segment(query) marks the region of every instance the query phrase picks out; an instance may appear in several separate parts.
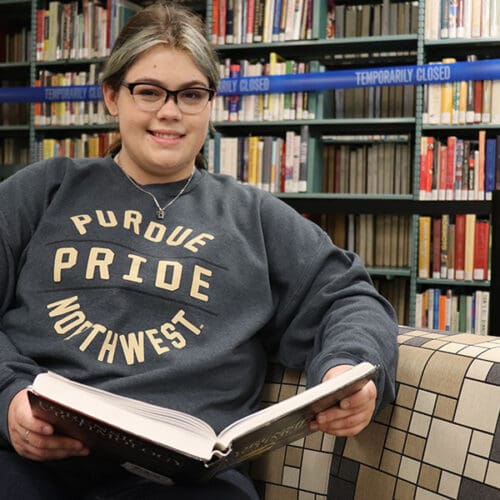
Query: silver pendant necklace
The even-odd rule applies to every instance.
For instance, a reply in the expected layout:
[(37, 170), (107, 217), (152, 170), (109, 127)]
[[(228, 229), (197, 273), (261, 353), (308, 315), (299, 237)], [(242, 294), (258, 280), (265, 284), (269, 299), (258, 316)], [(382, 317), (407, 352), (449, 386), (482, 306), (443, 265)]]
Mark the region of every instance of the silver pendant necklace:
[[(135, 188), (144, 193), (150, 196), (153, 200), (157, 208), (156, 215), (157, 220), (163, 220), (165, 217), (165, 213), (168, 208), (183, 194), (189, 185), (194, 175), (196, 166), (195, 168), (194, 166), (191, 174), (182, 188), (176, 195), (175, 197), (162, 207), (159, 203), (155, 195), (143, 188), (121, 168), (120, 168), (126, 177)], [(114, 157), (114, 161), (120, 166), (118, 162), (119, 154)]]

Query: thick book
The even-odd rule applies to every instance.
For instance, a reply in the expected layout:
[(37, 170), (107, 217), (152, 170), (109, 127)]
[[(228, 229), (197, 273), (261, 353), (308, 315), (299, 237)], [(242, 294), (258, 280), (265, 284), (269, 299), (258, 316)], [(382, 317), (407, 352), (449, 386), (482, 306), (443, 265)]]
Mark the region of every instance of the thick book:
[(303, 437), (311, 432), (309, 424), (318, 413), (337, 404), (340, 400), (362, 388), (364, 384), (376, 376), (377, 366), (364, 362), (337, 376), (287, 399), (251, 414), (231, 424), (218, 434), (203, 420), (182, 412), (142, 402), (78, 383), (51, 372), (39, 374), (29, 388), (28, 395), (34, 415), (51, 423), (58, 433), (70, 436), (80, 440), (94, 453), (117, 461), (128, 470), (155, 480), (177, 482), (203, 480), (210, 478), (216, 473)]

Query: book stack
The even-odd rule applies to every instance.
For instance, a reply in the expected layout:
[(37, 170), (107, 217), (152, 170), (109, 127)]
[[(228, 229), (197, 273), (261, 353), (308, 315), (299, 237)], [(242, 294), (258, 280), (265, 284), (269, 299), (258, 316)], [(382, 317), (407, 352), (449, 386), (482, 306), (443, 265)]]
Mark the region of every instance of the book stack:
[(427, 328), (483, 335), (487, 335), (488, 330), (490, 299), (490, 292), (486, 290), (478, 290), (467, 293), (449, 289), (430, 288), (422, 292), (416, 294), (416, 316), (415, 327), (420, 328)]
[(425, 38), (430, 40), (464, 38), (468, 39), (477, 38), (491, 38), (500, 36), (500, 4), (494, 0), (425, 0)]
[(50, 61), (64, 59), (83, 59), (103, 57), (108, 55), (117, 35), (127, 20), (136, 12), (142, 8), (140, 4), (127, 0), (108, 0), (104, 3), (100, 0), (64, 1), (49, 0), (46, 8), (40, 8), (36, 10), (36, 61)]
[(298, 133), (291, 130), (287, 131), (284, 138), (271, 136), (251, 136), (237, 137), (223, 136), (218, 133), (207, 141), (206, 145), (208, 168), (209, 172), (225, 174), (232, 176), (241, 182), (250, 184), (272, 193), (287, 192), (306, 192), (308, 188), (308, 152), (314, 139), (310, 138), (308, 126), (304, 125)]
[[(311, 120), (324, 117), (324, 92), (305, 92), (265, 93), (245, 95), (216, 96), (212, 117), (213, 122), (266, 121), (299, 120)], [(324, 66), (317, 61), (299, 62), (282, 58), (278, 53), (271, 51), (267, 61), (242, 59), (237, 61), (227, 58), (222, 61), (219, 69), (221, 78), (260, 77), (302, 74), (312, 72), (321, 72), (325, 70)], [(259, 82), (266, 87), (266, 79), (254, 80), (255, 90), (259, 91)], [(227, 88), (222, 83), (218, 91), (223, 91)]]
[(374, 136), (361, 136), (353, 141), (347, 136), (323, 136), (323, 174), (322, 191), (333, 193), (385, 194), (411, 194), (411, 178), (412, 148), (408, 136)]
[(349, 3), (331, 2), (328, 12), (333, 21), (328, 24), (333, 24), (334, 28), (330, 30), (329, 38), (360, 37), (391, 35), (399, 35), (417, 33), (418, 23), (418, 3), (409, 1), (395, 2), (384, 1), (371, 4), (366, 3), (353, 5)]
[(418, 245), (418, 279), (441, 279), (459, 281), (485, 281), (491, 278), (491, 225), (489, 220), (480, 218), (474, 214), (465, 214), (449, 215), (445, 214), (440, 217), (419, 216)]
[(83, 133), (78, 137), (70, 137), (61, 139), (51, 138), (47, 138), (37, 141), (36, 148), (35, 160), (40, 160), (49, 159), (56, 156), (65, 156), (73, 158), (100, 157), (104, 157), (109, 147), (117, 138), (117, 132), (104, 132), (92, 134)]
[[(424, 86), (424, 104), (422, 118), (423, 124), (434, 125), (454, 125), (500, 123), (500, 80), (470, 80), (463, 81), (429, 84)], [(445, 58), (441, 61), (430, 62), (430, 64), (446, 63), (451, 64), (457, 62), (456, 58)], [(471, 62), (477, 60), (476, 56), (470, 54), (466, 59)]]
[(232, 44), (244, 44), (278, 42), (294, 40), (308, 40), (326, 37), (326, 3), (301, 0), (212, 0), (212, 8), (209, 20), (211, 42), (217, 45)]
[[(104, 102), (101, 100), (94, 101), (67, 101), (37, 102), (34, 106), (34, 126), (62, 125), (77, 125), (108, 124), (113, 123), (113, 118), (105, 112)], [(45, 69), (39, 70), (38, 77), (34, 85), (43, 87), (50, 86), (60, 86), (65, 87), (85, 85), (96, 85), (100, 78), (100, 66), (94, 63), (88, 65), (88, 71), (57, 73)]]
[(478, 140), (465, 139), (452, 135), (444, 139), (427, 135), (421, 138), (420, 159), (419, 199), (424, 200), (491, 200), (493, 191), (498, 188), (500, 181), (500, 160), (497, 153), (500, 143), (500, 136), (488, 137), (484, 130), (478, 132)]

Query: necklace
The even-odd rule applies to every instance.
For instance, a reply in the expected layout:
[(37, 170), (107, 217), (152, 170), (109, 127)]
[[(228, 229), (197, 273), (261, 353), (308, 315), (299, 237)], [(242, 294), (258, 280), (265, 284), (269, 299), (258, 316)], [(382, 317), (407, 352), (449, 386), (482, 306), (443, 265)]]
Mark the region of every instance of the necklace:
[[(148, 191), (141, 186), (132, 178), (121, 168), (121, 170), (133, 186), (140, 191), (150, 196), (153, 200), (157, 208), (156, 215), (157, 220), (163, 220), (165, 217), (165, 213), (168, 208), (184, 193), (191, 181), (194, 175), (195, 171), (195, 167), (194, 166), (191, 174), (182, 188), (176, 195), (175, 197), (162, 207), (154, 194)], [(119, 154), (115, 156), (114, 161), (120, 166), (118, 162)]]

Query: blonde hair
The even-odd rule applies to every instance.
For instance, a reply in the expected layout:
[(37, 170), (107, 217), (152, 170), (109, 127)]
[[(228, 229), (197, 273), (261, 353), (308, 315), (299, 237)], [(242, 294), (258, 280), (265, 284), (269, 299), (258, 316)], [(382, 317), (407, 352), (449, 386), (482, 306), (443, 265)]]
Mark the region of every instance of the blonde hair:
[[(220, 77), (216, 52), (210, 44), (206, 36), (206, 28), (202, 19), (196, 14), (187, 8), (176, 3), (162, 1), (153, 4), (137, 12), (128, 22), (121, 31), (114, 44), (113, 48), (105, 66), (101, 82), (117, 92), (128, 70), (144, 52), (158, 45), (162, 45), (187, 53), (201, 72), (206, 75), (210, 88), (217, 89)], [(121, 146), (121, 140), (116, 140), (108, 150), (108, 154), (117, 153)], [(205, 167), (205, 161), (202, 155), (198, 155), (196, 161), (197, 167)]]

